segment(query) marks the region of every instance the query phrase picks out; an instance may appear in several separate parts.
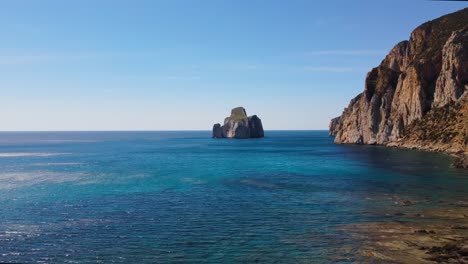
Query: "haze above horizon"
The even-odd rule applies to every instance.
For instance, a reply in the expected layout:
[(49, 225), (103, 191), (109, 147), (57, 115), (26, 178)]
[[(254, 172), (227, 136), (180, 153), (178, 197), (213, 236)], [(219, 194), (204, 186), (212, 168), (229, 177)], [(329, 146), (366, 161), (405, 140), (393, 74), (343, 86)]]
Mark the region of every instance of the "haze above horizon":
[(323, 1), (319, 3), (312, 1), (142, 1), (20, 1), (2, 2), (0, 10), (0, 60), (1, 114), (0, 131), (123, 130), (210, 130), (213, 124), (229, 115), (231, 108), (244, 105), (249, 115), (255, 114), (260, 117), (266, 130), (321, 130), (327, 128), (329, 120), (339, 114), (352, 98), (363, 90), (366, 73), (378, 64), (395, 44), (408, 38), (411, 31), (420, 24), (466, 7), (466, 2), (418, 1)]

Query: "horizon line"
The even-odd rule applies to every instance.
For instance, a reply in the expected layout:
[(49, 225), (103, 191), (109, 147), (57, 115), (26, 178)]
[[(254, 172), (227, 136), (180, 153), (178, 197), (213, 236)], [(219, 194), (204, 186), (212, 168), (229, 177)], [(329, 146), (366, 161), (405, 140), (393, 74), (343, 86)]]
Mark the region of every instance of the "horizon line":
[[(199, 130), (193, 129), (195, 130), (0, 130), (0, 133), (23, 132), (210, 132), (213, 130)], [(264, 130), (267, 131), (327, 131), (330, 129), (271, 129), (269, 130)]]

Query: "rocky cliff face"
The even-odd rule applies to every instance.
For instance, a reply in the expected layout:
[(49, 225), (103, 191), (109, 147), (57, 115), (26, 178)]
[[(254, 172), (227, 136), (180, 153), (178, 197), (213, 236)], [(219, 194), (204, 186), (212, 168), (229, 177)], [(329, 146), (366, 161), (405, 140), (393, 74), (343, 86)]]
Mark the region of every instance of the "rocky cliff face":
[(330, 121), (329, 126), (330, 130), (329, 131), (329, 136), (336, 136), (337, 132), (338, 134), (339, 129), (341, 126), (341, 116), (339, 117), (334, 118)]
[(231, 116), (225, 118), (223, 127), (219, 124), (215, 124), (213, 127), (213, 138), (257, 138), (264, 137), (264, 132), (261, 120), (255, 115), (248, 117), (244, 108), (242, 107), (238, 107), (231, 110)]
[[(373, 69), (367, 74), (364, 92), (353, 99), (340, 117), (333, 119), (330, 123), (330, 135), (335, 136), (335, 143), (376, 144), (410, 147), (421, 146), (417, 148), (455, 153), (465, 156), (467, 152), (468, 130), (468, 121), (466, 117), (468, 80), (468, 8), (459, 11), (428, 22), (415, 29), (411, 34), (409, 41), (404, 41), (397, 44), (384, 59), (379, 66)], [(421, 131), (430, 130), (437, 132), (444, 132), (436, 137), (427, 136)], [(443, 127), (439, 124), (448, 125)]]

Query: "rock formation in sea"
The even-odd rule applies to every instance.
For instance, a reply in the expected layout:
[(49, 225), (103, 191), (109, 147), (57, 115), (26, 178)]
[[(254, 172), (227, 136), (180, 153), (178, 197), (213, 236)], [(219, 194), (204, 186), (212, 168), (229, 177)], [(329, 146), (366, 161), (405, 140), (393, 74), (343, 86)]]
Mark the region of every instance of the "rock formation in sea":
[(375, 144), (444, 152), (458, 155), (461, 162), (455, 163), (465, 167), (468, 147), (468, 7), (456, 12), (425, 23), (415, 29), (411, 34), (409, 41), (402, 41), (393, 48), (378, 67), (374, 68), (367, 74), (364, 92), (353, 98), (340, 116), (330, 121), (330, 135), (335, 137), (335, 143), (368, 144)]
[(212, 138), (257, 138), (264, 137), (264, 132), (262, 124), (261, 119), (254, 115), (248, 117), (244, 108), (242, 107), (233, 108), (230, 116), (225, 118), (224, 123), (222, 126), (218, 123), (213, 126), (213, 131)]

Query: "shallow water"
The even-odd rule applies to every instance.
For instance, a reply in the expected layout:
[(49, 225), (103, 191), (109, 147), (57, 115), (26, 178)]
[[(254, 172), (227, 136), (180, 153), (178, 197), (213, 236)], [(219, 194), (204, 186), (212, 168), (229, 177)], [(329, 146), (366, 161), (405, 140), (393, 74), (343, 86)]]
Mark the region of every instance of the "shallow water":
[(441, 154), (368, 146), (334, 145), (326, 131), (267, 131), (267, 137), (262, 139), (242, 140), (211, 139), (208, 131), (195, 132), (0, 132), (0, 262), (106, 262), (136, 263), (173, 262), (206, 262), (210, 263), (267, 262), (329, 263), (344, 244), (359, 243), (336, 227), (354, 223), (402, 220), (400, 201), (410, 200), (414, 205), (406, 209), (405, 213), (466, 202), (468, 190), (468, 175), (463, 171), (450, 168), (451, 158)]

